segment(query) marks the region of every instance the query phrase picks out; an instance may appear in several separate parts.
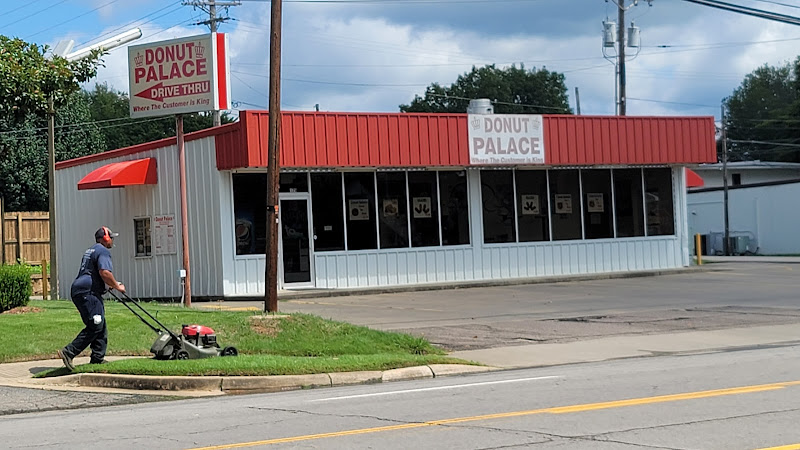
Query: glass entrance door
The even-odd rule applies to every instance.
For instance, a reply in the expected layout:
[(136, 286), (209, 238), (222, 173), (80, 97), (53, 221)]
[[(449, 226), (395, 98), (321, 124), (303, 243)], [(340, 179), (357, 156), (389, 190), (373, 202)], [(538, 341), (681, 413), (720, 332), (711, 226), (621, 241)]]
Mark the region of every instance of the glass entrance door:
[(280, 203), (281, 255), (283, 282), (288, 287), (312, 284), (312, 261), (310, 237), (309, 202), (306, 194), (304, 199), (287, 195), (281, 195)]

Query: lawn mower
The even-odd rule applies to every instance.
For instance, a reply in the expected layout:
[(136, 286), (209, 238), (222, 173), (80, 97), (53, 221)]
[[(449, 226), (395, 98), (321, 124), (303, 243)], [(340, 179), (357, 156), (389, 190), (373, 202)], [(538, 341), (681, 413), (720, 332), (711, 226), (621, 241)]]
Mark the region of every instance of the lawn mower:
[[(141, 304), (126, 294), (109, 290), (108, 292), (150, 328), (159, 335), (150, 350), (158, 360), (175, 360), (199, 359), (220, 356), (237, 356), (239, 351), (234, 347), (227, 347), (221, 348), (217, 342), (214, 330), (206, 326), (198, 325), (182, 325), (181, 335), (178, 335), (171, 331), (156, 318), (143, 308)], [(140, 310), (154, 323), (149, 322), (145, 317), (129, 305), (134, 304)]]

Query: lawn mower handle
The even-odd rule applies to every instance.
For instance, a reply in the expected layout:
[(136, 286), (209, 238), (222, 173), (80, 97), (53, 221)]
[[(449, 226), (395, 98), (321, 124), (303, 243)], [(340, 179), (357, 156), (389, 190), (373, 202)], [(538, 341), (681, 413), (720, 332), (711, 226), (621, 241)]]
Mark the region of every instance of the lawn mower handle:
[[(113, 289), (108, 289), (106, 292), (110, 294), (120, 303), (124, 305), (128, 309), (146, 325), (157, 333), (161, 334), (165, 332), (171, 335), (173, 338), (178, 339), (178, 336), (173, 333), (172, 331), (146, 310), (135, 300), (125, 293), (120, 291), (122, 298), (115, 293)], [(149, 322), (140, 314), (128, 305), (128, 302), (132, 303), (137, 306), (140, 310), (163, 329), (160, 329)]]

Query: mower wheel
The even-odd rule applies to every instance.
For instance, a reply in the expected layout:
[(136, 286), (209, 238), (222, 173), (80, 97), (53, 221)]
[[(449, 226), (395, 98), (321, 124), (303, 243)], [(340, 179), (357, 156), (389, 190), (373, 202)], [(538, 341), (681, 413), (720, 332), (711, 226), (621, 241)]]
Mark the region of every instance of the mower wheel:
[(234, 347), (226, 347), (221, 351), (220, 356), (237, 356), (238, 352), (236, 348)]
[(189, 358), (189, 354), (187, 351), (183, 350), (176, 352), (175, 359), (178, 360), (188, 360)]

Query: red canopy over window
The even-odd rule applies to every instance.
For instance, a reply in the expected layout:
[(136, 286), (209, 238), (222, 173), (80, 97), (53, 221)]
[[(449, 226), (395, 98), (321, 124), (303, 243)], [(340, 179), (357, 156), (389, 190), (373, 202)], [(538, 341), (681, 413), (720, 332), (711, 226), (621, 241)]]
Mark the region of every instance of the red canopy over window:
[(79, 181), (77, 186), (79, 190), (123, 187), (132, 185), (157, 184), (156, 158), (145, 158), (136, 160), (126, 161), (108, 164), (92, 171)]

